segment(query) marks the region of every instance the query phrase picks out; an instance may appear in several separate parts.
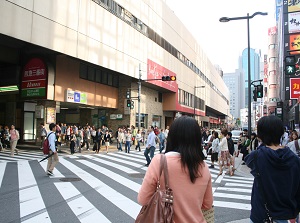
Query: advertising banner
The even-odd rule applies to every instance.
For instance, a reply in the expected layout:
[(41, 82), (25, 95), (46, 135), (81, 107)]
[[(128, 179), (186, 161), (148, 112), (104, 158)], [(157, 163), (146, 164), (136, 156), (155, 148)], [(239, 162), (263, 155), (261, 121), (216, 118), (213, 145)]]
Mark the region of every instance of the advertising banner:
[(66, 90), (66, 94), (65, 98), (66, 102), (79, 103), (83, 104), (87, 104), (87, 93), (79, 92), (70, 90)]
[(300, 95), (300, 78), (290, 78), (290, 99), (298, 99)]
[(24, 67), (22, 74), (21, 87), (21, 97), (46, 98), (47, 80), (48, 74), (46, 65), (41, 59), (37, 58), (33, 58), (28, 61), (28, 62)]

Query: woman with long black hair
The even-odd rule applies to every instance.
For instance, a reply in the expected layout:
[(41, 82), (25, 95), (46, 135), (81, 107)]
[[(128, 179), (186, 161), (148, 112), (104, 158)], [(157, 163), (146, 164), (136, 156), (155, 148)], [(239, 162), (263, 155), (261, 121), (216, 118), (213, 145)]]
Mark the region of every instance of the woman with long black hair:
[[(202, 209), (211, 209), (213, 201), (212, 190), (211, 175), (207, 165), (204, 161), (204, 155), (202, 151), (200, 127), (195, 119), (187, 116), (183, 116), (174, 120), (170, 128), (167, 140), (166, 151), (165, 155), (167, 162), (169, 177), (169, 187), (173, 190), (174, 200), (173, 198), (174, 215), (173, 222), (197, 222), (201, 223), (206, 222), (203, 216)], [(138, 195), (138, 202), (142, 205), (147, 205), (157, 186), (157, 182), (160, 177), (159, 168), (160, 170), (160, 160), (162, 155), (155, 155), (152, 160), (147, 171)], [(161, 184), (164, 185), (164, 179), (163, 176), (160, 180)]]

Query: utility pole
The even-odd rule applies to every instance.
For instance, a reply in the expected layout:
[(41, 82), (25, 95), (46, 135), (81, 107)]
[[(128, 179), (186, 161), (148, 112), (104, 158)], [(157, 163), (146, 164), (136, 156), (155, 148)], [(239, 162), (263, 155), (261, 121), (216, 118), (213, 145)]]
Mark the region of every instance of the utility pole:
[(142, 82), (141, 77), (141, 64), (139, 64), (139, 73), (138, 88), (138, 130), (140, 130), (141, 126), (141, 121), (140, 116), (141, 116), (140, 112), (140, 108), (141, 94), (141, 80)]

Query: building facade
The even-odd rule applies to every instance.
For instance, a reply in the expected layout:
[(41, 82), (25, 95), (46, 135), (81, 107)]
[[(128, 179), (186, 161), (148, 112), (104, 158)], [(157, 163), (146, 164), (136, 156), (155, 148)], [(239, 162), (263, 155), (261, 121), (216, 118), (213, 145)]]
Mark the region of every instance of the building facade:
[[(206, 126), (217, 126), (223, 123), (229, 107), (229, 91), (220, 75), (195, 39), (164, 1), (153, 1), (145, 0), (137, 2), (132, 0), (72, 0), (68, 1), (48, 0), (9, 1), (5, 0), (0, 2), (0, 84), (2, 90), (0, 94), (0, 124), (15, 124), (20, 130), (23, 139), (34, 139), (39, 136), (38, 125), (42, 123), (61, 122), (71, 124), (100, 126), (104, 124), (115, 130), (122, 125), (138, 125), (138, 107), (140, 107), (140, 127), (148, 128), (151, 124), (163, 128), (170, 124), (177, 115), (194, 115), (200, 124)], [(126, 106), (126, 93), (129, 89), (134, 105), (133, 110)], [(162, 76), (176, 76), (176, 81), (171, 82), (161, 81)], [(138, 80), (142, 81), (140, 100), (137, 99)]]
[(224, 74), (223, 78), (226, 85), (230, 91), (230, 114), (232, 114), (235, 119), (240, 118), (240, 112), (241, 108), (244, 108), (245, 101), (244, 103), (245, 98), (244, 95), (245, 93), (244, 88), (245, 90), (244, 84), (245, 84), (242, 70), (236, 69), (234, 73), (224, 73)]
[[(260, 65), (261, 51), (250, 48), (250, 70), (251, 82), (257, 80), (259, 80), (260, 76)], [(245, 89), (245, 102), (244, 107), (247, 108), (248, 106), (248, 48), (246, 48), (242, 51), (242, 55), (240, 58), (240, 67), (243, 71), (245, 84), (244, 83)], [(254, 88), (252, 85), (251, 89), (251, 93), (254, 89)], [(253, 101), (252, 94), (249, 96), (251, 97), (251, 101)]]

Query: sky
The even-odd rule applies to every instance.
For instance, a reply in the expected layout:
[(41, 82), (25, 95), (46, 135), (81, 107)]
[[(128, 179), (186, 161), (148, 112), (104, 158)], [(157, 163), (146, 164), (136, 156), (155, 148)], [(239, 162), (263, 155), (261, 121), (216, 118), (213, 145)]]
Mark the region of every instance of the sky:
[(191, 32), (207, 55), (212, 63), (220, 66), (224, 73), (234, 72), (238, 67), (238, 60), (242, 53), (243, 49), (247, 48), (247, 20), (229, 21), (231, 22), (223, 23), (219, 22), (219, 17), (236, 17), (247, 16), (248, 12), (251, 16), (255, 11), (268, 12), (267, 16), (258, 15), (251, 19), (250, 20), (250, 47), (256, 49), (260, 49), (263, 54), (267, 54), (268, 44), (268, 28), (269, 28), (275, 25), (275, 0), (216, 0), (212, 1), (204, 0), (164, 0), (188, 29)]

